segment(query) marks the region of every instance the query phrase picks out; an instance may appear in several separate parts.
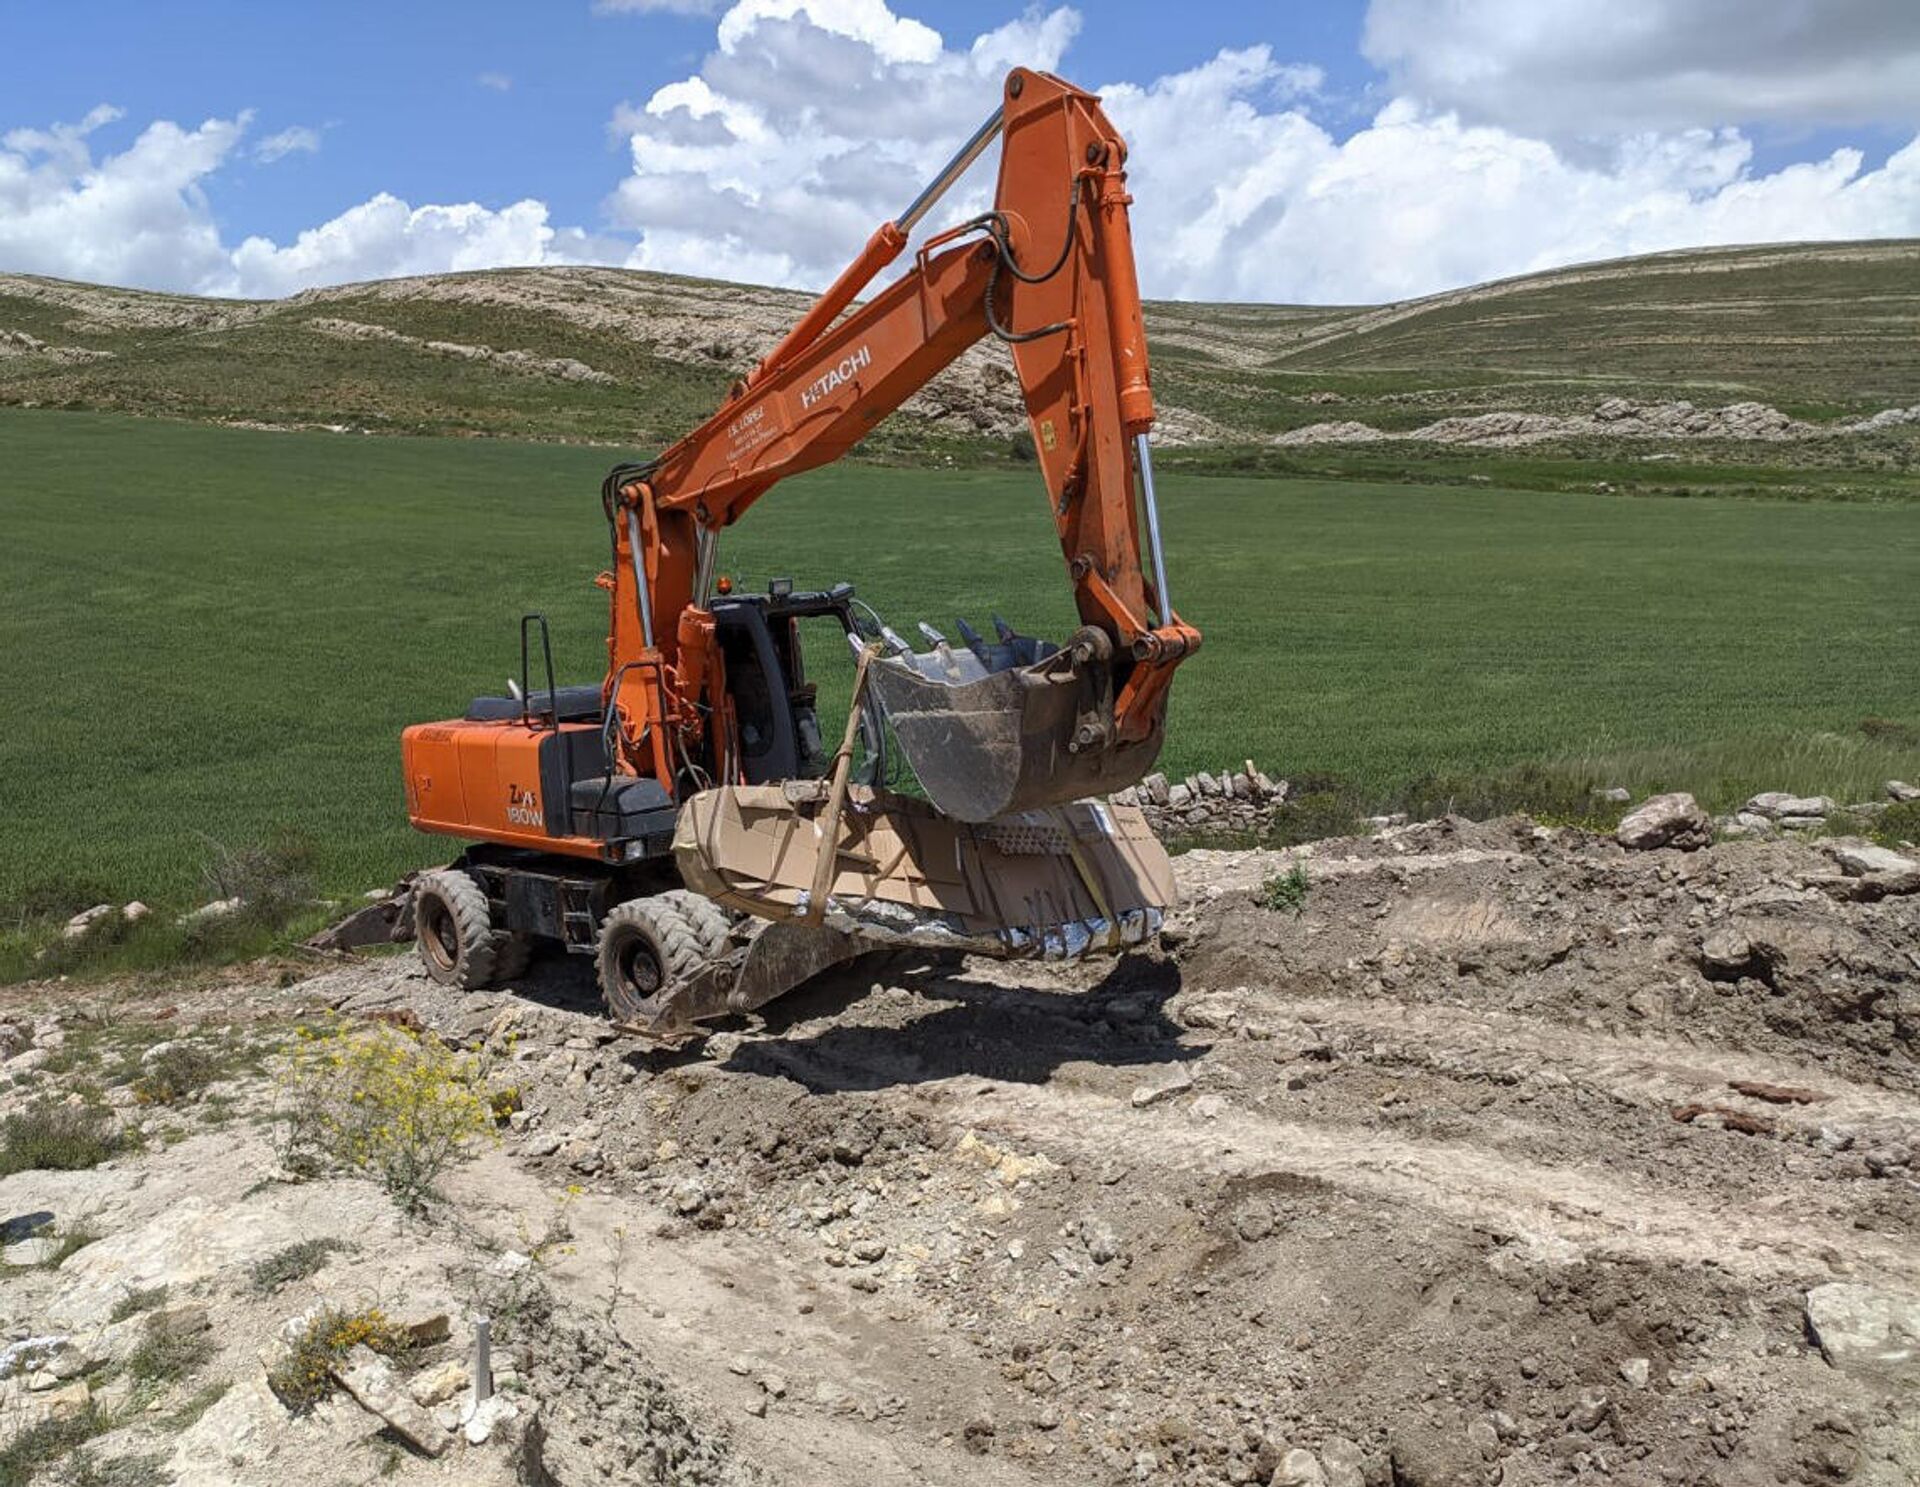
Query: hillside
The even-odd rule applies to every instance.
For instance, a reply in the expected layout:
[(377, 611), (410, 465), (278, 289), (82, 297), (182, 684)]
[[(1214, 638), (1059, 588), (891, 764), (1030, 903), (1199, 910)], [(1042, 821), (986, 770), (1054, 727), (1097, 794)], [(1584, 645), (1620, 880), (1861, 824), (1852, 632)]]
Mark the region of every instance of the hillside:
[[(1760, 434), (1804, 442), (1829, 426), (1920, 401), (1920, 240), (1676, 252), (1539, 274), (1392, 305), (1347, 308), (1169, 303), (1148, 307), (1166, 443), (1251, 447), (1315, 424), (1310, 441), (1422, 430), (1437, 420), (1500, 415), (1578, 415), (1581, 425), (1490, 423), (1435, 434), (1449, 442), (1526, 443), (1590, 435), (1590, 412), (1609, 397), (1718, 406), (1758, 401), (1788, 417), (1760, 424), (1619, 426), (1610, 432), (1712, 439)], [(412, 433), (470, 433), (655, 446), (693, 425), (809, 302), (805, 294), (621, 270), (538, 268), (398, 280), (313, 291), (279, 302), (217, 301), (0, 275), (0, 404), (115, 410), (200, 420)], [(1022, 423), (1017, 391), (998, 346), (979, 346), (875, 437), (876, 452), (1003, 452)]]

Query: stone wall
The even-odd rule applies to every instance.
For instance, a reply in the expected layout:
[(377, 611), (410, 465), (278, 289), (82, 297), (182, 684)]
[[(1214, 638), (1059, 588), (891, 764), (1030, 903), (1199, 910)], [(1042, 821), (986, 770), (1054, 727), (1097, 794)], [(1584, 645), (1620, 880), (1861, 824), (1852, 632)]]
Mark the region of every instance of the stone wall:
[(1249, 760), (1239, 769), (1197, 773), (1177, 782), (1158, 772), (1146, 776), (1138, 786), (1115, 793), (1115, 801), (1139, 805), (1152, 828), (1161, 836), (1189, 833), (1257, 831), (1268, 825), (1289, 796), (1289, 782), (1270, 778)]

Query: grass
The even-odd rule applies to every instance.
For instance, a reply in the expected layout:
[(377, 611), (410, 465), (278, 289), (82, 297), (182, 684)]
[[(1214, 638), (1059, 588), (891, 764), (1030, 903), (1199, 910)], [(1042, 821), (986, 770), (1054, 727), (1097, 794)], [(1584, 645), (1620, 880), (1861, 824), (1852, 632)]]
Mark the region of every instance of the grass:
[[(455, 850), (405, 825), (396, 735), (407, 722), (453, 715), (516, 669), (518, 615), (548, 612), (563, 680), (598, 678), (606, 599), (590, 582), (607, 558), (596, 493), (608, 452), (490, 441), (365, 440), (0, 409), (10, 480), (9, 534), (0, 569), (10, 601), (0, 678), (17, 704), (0, 749), (11, 850), (0, 861), (0, 976), (168, 959), (186, 953), (262, 950), (286, 931), (245, 919), (186, 929), (156, 912), (107, 949), (30, 959), (55, 919), (100, 900), (182, 906), (210, 894), (216, 867), (278, 842), (309, 886), (346, 897)], [(1529, 768), (1575, 782), (1690, 788), (1717, 807), (1767, 787), (1871, 798), (1886, 777), (1920, 778), (1911, 664), (1920, 616), (1920, 505), (1645, 497), (1218, 476), (1162, 480), (1172, 582), (1183, 613), (1206, 633), (1206, 648), (1179, 673), (1164, 766), (1176, 775), (1252, 757), (1272, 774), (1328, 780), (1324, 816), (1451, 799)], [(851, 577), (897, 628), (1001, 612), (1024, 628), (1058, 637), (1071, 626), (1068, 586), (1033, 472), (840, 467), (795, 481), (770, 497), (722, 542), (723, 565), (748, 587), (786, 573), (809, 585)], [(830, 698), (851, 670), (838, 640), (809, 634), (810, 660)]]
[(0, 1449), (0, 1487), (25, 1487), (36, 1480), (45, 1480), (43, 1470), (69, 1457), (88, 1441), (114, 1427), (114, 1418), (96, 1403), (90, 1402), (80, 1410), (67, 1418), (46, 1420), (20, 1433)]
[(167, 1432), (176, 1435), (191, 1427), (232, 1388), (231, 1381), (216, 1381), (203, 1385), (192, 1393), (177, 1407), (165, 1416), (164, 1421)]
[(166, 1467), (167, 1457), (160, 1454), (139, 1454), (99, 1460), (88, 1451), (76, 1451), (65, 1464), (65, 1480), (69, 1487), (164, 1487), (173, 1479)]
[(117, 1323), (144, 1312), (151, 1311), (164, 1304), (168, 1293), (167, 1286), (162, 1286), (130, 1290), (116, 1300), (108, 1318), (111, 1323)]
[(163, 1326), (149, 1325), (126, 1361), (125, 1370), (137, 1394), (145, 1398), (156, 1398), (168, 1388), (194, 1373), (214, 1355), (217, 1349), (211, 1337), (204, 1334), (185, 1333)]
[(168, 1106), (195, 1101), (216, 1083), (259, 1071), (270, 1045), (256, 1036), (202, 1032), (173, 1038), (139, 1060), (140, 1072), (131, 1085), (141, 1104)]
[[(122, 1366), (133, 1387), (126, 1405), (113, 1411), (93, 1399), (69, 1417), (44, 1421), (13, 1437), (0, 1451), (0, 1487), (26, 1487), (29, 1483), (55, 1481), (75, 1487), (158, 1487), (170, 1479), (161, 1456), (140, 1454), (101, 1459), (84, 1446), (142, 1414), (146, 1406), (204, 1365), (217, 1351), (210, 1337), (177, 1335), (164, 1329), (150, 1329)], [(190, 1425), (227, 1391), (227, 1383), (204, 1386), (164, 1421), (174, 1435)]]
[(1894, 803), (1875, 823), (1875, 839), (1880, 844), (1893, 849), (1920, 842), (1920, 801)]
[(1276, 912), (1289, 912), (1297, 916), (1304, 910), (1310, 891), (1309, 879), (1304, 865), (1297, 863), (1285, 872), (1271, 875), (1261, 885), (1258, 900), (1264, 907)]
[(71, 1106), (42, 1098), (0, 1122), (0, 1177), (31, 1170), (71, 1171), (92, 1168), (120, 1151), (123, 1143), (109, 1114), (92, 1106)]
[(317, 1273), (335, 1253), (352, 1252), (355, 1246), (331, 1237), (320, 1237), (296, 1242), (270, 1254), (253, 1263), (249, 1270), (249, 1279), (256, 1294), (264, 1296)]

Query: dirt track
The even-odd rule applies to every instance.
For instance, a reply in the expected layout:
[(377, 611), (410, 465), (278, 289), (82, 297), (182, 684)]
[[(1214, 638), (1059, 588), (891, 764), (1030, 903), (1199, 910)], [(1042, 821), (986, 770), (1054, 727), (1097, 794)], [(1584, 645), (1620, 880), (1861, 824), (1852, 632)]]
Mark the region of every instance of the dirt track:
[(510, 1048), (527, 1107), (515, 1132), (450, 1185), (461, 1226), (487, 1244), (510, 1245), (564, 1191), (572, 1242), (547, 1258), (553, 1339), (532, 1344), (548, 1467), (559, 1481), (1163, 1483), (1910, 1482), (1920, 1467), (1919, 1363), (1823, 1356), (1807, 1327), (1807, 1291), (1837, 1281), (1900, 1299), (1920, 1296), (1920, 897), (1848, 903), (1815, 886), (1833, 867), (1815, 844), (1750, 843), (1651, 854), (1513, 823), (1436, 823), (1312, 850), (1303, 912), (1264, 909), (1252, 891), (1287, 858), (1198, 852), (1178, 860), (1188, 902), (1161, 952), (1092, 968), (860, 963), (683, 1053), (639, 1051), (600, 1022), (583, 965), (547, 964), (515, 991), (457, 1000), (399, 958), (348, 967), (258, 999), (319, 1000), (355, 1013), (406, 1006), (441, 1033)]

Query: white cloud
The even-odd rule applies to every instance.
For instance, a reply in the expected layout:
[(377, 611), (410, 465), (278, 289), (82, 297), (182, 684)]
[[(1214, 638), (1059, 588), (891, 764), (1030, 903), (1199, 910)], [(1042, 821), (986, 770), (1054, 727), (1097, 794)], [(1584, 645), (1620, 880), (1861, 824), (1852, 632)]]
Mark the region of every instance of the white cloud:
[[(819, 285), (833, 277), (879, 223), (898, 213), (996, 103), (1003, 74), (1014, 64), (1054, 69), (1078, 29), (1079, 16), (1070, 9), (1028, 13), (955, 50), (927, 25), (895, 15), (881, 0), (740, 0), (719, 22), (716, 47), (696, 74), (659, 89), (641, 107), (621, 109), (614, 126), (629, 137), (633, 171), (609, 202), (616, 223), (641, 234), (630, 263), (637, 267), (777, 283)], [(983, 166), (953, 195), (945, 220), (985, 206), (990, 177)]]
[(293, 126), (258, 141), (253, 150), (254, 157), (263, 163), (273, 163), (294, 152), (317, 153), (321, 146), (321, 137), (318, 131), (306, 126)]
[[(1631, 133), (1572, 153), (1543, 137), (1464, 119), (1459, 113), (1402, 97), (1345, 140), (1310, 115), (1324, 75), (1258, 46), (1224, 52), (1188, 72), (1101, 88), (1109, 112), (1129, 138), (1136, 248), (1147, 293), (1166, 296), (1350, 302), (1402, 297), (1568, 262), (1695, 244), (1920, 233), (1920, 146), (1869, 173), (1855, 150), (1759, 176), (1747, 138), (1725, 127)], [(1054, 68), (1080, 24), (1073, 10), (1037, 11), (959, 47), (874, 0), (742, 0), (718, 22), (716, 50), (691, 74), (615, 118), (630, 139), (633, 171), (612, 199), (617, 221), (641, 235), (634, 266), (818, 288), (851, 259), (875, 225), (895, 213), (979, 119), (1009, 64)], [(981, 207), (989, 179), (983, 166), (950, 207), (948, 220)], [(1408, 23), (1420, 0), (1376, 0), (1376, 22), (1392, 10)], [(1496, 0), (1455, 0), (1460, 15), (1496, 7)]]
[(76, 125), (57, 125), (47, 130), (17, 129), (0, 136), (0, 269), (116, 284), (248, 297), (278, 296), (317, 285), (380, 277), (498, 266), (608, 258), (618, 249), (550, 226), (544, 204), (525, 200), (495, 211), (472, 203), (412, 207), (384, 192), (281, 246), (264, 237), (250, 237), (232, 250), (223, 245), (203, 184), (240, 148), (249, 117), (207, 121), (191, 132), (169, 122), (152, 123), (124, 152), (95, 157), (89, 136), (120, 118), (119, 111), (102, 105)]
[(1362, 45), (1367, 57), (1388, 72), (1396, 90), (1471, 118), (1557, 138), (1759, 122), (1920, 125), (1920, 5), (1911, 0), (1492, 0), (1370, 0)]
[(510, 91), (514, 82), (510, 75), (497, 71), (485, 71), (477, 74), (475, 81), (481, 86), (490, 90), (503, 93)]
[(474, 204), (414, 207), (383, 192), (318, 227), (301, 232), (294, 242), (282, 248), (265, 237), (250, 237), (230, 254), (232, 292), (248, 297), (275, 297), (313, 286), (357, 280), (564, 261), (543, 203), (527, 199), (496, 211)]
[(189, 132), (170, 122), (151, 123), (122, 153), (94, 161), (88, 136), (121, 118), (119, 110), (102, 105), (76, 125), (54, 125), (49, 130), (15, 129), (0, 136), (0, 268), (120, 284), (192, 287), (222, 270), (225, 259), (200, 182), (235, 148), (248, 120), (209, 120)]
[[(412, 205), (383, 192), (288, 241), (223, 241), (207, 196), (218, 171), (242, 152), (249, 118), (151, 124), (117, 154), (95, 149), (119, 113), (103, 106), (77, 124), (0, 134), (0, 268), (207, 293), (275, 295), (330, 282), (501, 265), (597, 261), (739, 280), (819, 287), (840, 271), (879, 223), (895, 215), (990, 109), (1011, 64), (1059, 70), (1081, 22), (1073, 9), (1034, 10), (969, 40), (948, 38), (876, 0), (741, 0), (715, 23), (715, 45), (695, 69), (614, 115), (631, 163), (606, 204), (618, 238), (556, 227), (542, 201)], [(1779, 240), (1920, 235), (1920, 139), (1871, 170), (1858, 149), (1758, 173), (1749, 139), (1703, 102), (1704, 126), (1595, 127), (1579, 142), (1447, 104), (1437, 83), (1409, 89), (1344, 138), (1316, 116), (1325, 80), (1318, 68), (1256, 46), (1224, 52), (1188, 71), (1103, 88), (1109, 112), (1129, 138), (1136, 243), (1145, 291), (1158, 296), (1346, 303), (1398, 298), (1565, 263), (1675, 247)], [(1487, 77), (1508, 78), (1520, 56), (1547, 56), (1560, 41), (1517, 22), (1506, 51), (1485, 50)], [(961, 182), (929, 230), (983, 208), (992, 185), (991, 155)], [(1417, 0), (1375, 0), (1370, 43), (1419, 17)], [(1454, 32), (1468, 38), (1502, 0), (1451, 0)], [(1426, 77), (1458, 68), (1443, 37), (1422, 54)], [(256, 145), (259, 159), (306, 147), (295, 128)], [(1610, 0), (1625, 25), (1661, 8), (1649, 0)], [(1868, 0), (1833, 0), (1835, 17), (1867, 16)], [(1590, 0), (1567, 0), (1563, 15), (1587, 15)]]
[(1750, 171), (1751, 145), (1734, 130), (1692, 130), (1618, 140), (1593, 162), (1571, 158), (1547, 142), (1399, 100), (1346, 140), (1337, 139), (1297, 108), (1259, 109), (1276, 66), (1263, 47), (1221, 54), (1203, 66), (1143, 88), (1125, 85), (1104, 89), (1108, 109), (1129, 140), (1135, 240), (1146, 292), (1177, 297), (1346, 302), (1399, 298), (1567, 263), (1693, 245), (1920, 234), (1920, 140), (1869, 173), (1855, 149), (1761, 175)]

